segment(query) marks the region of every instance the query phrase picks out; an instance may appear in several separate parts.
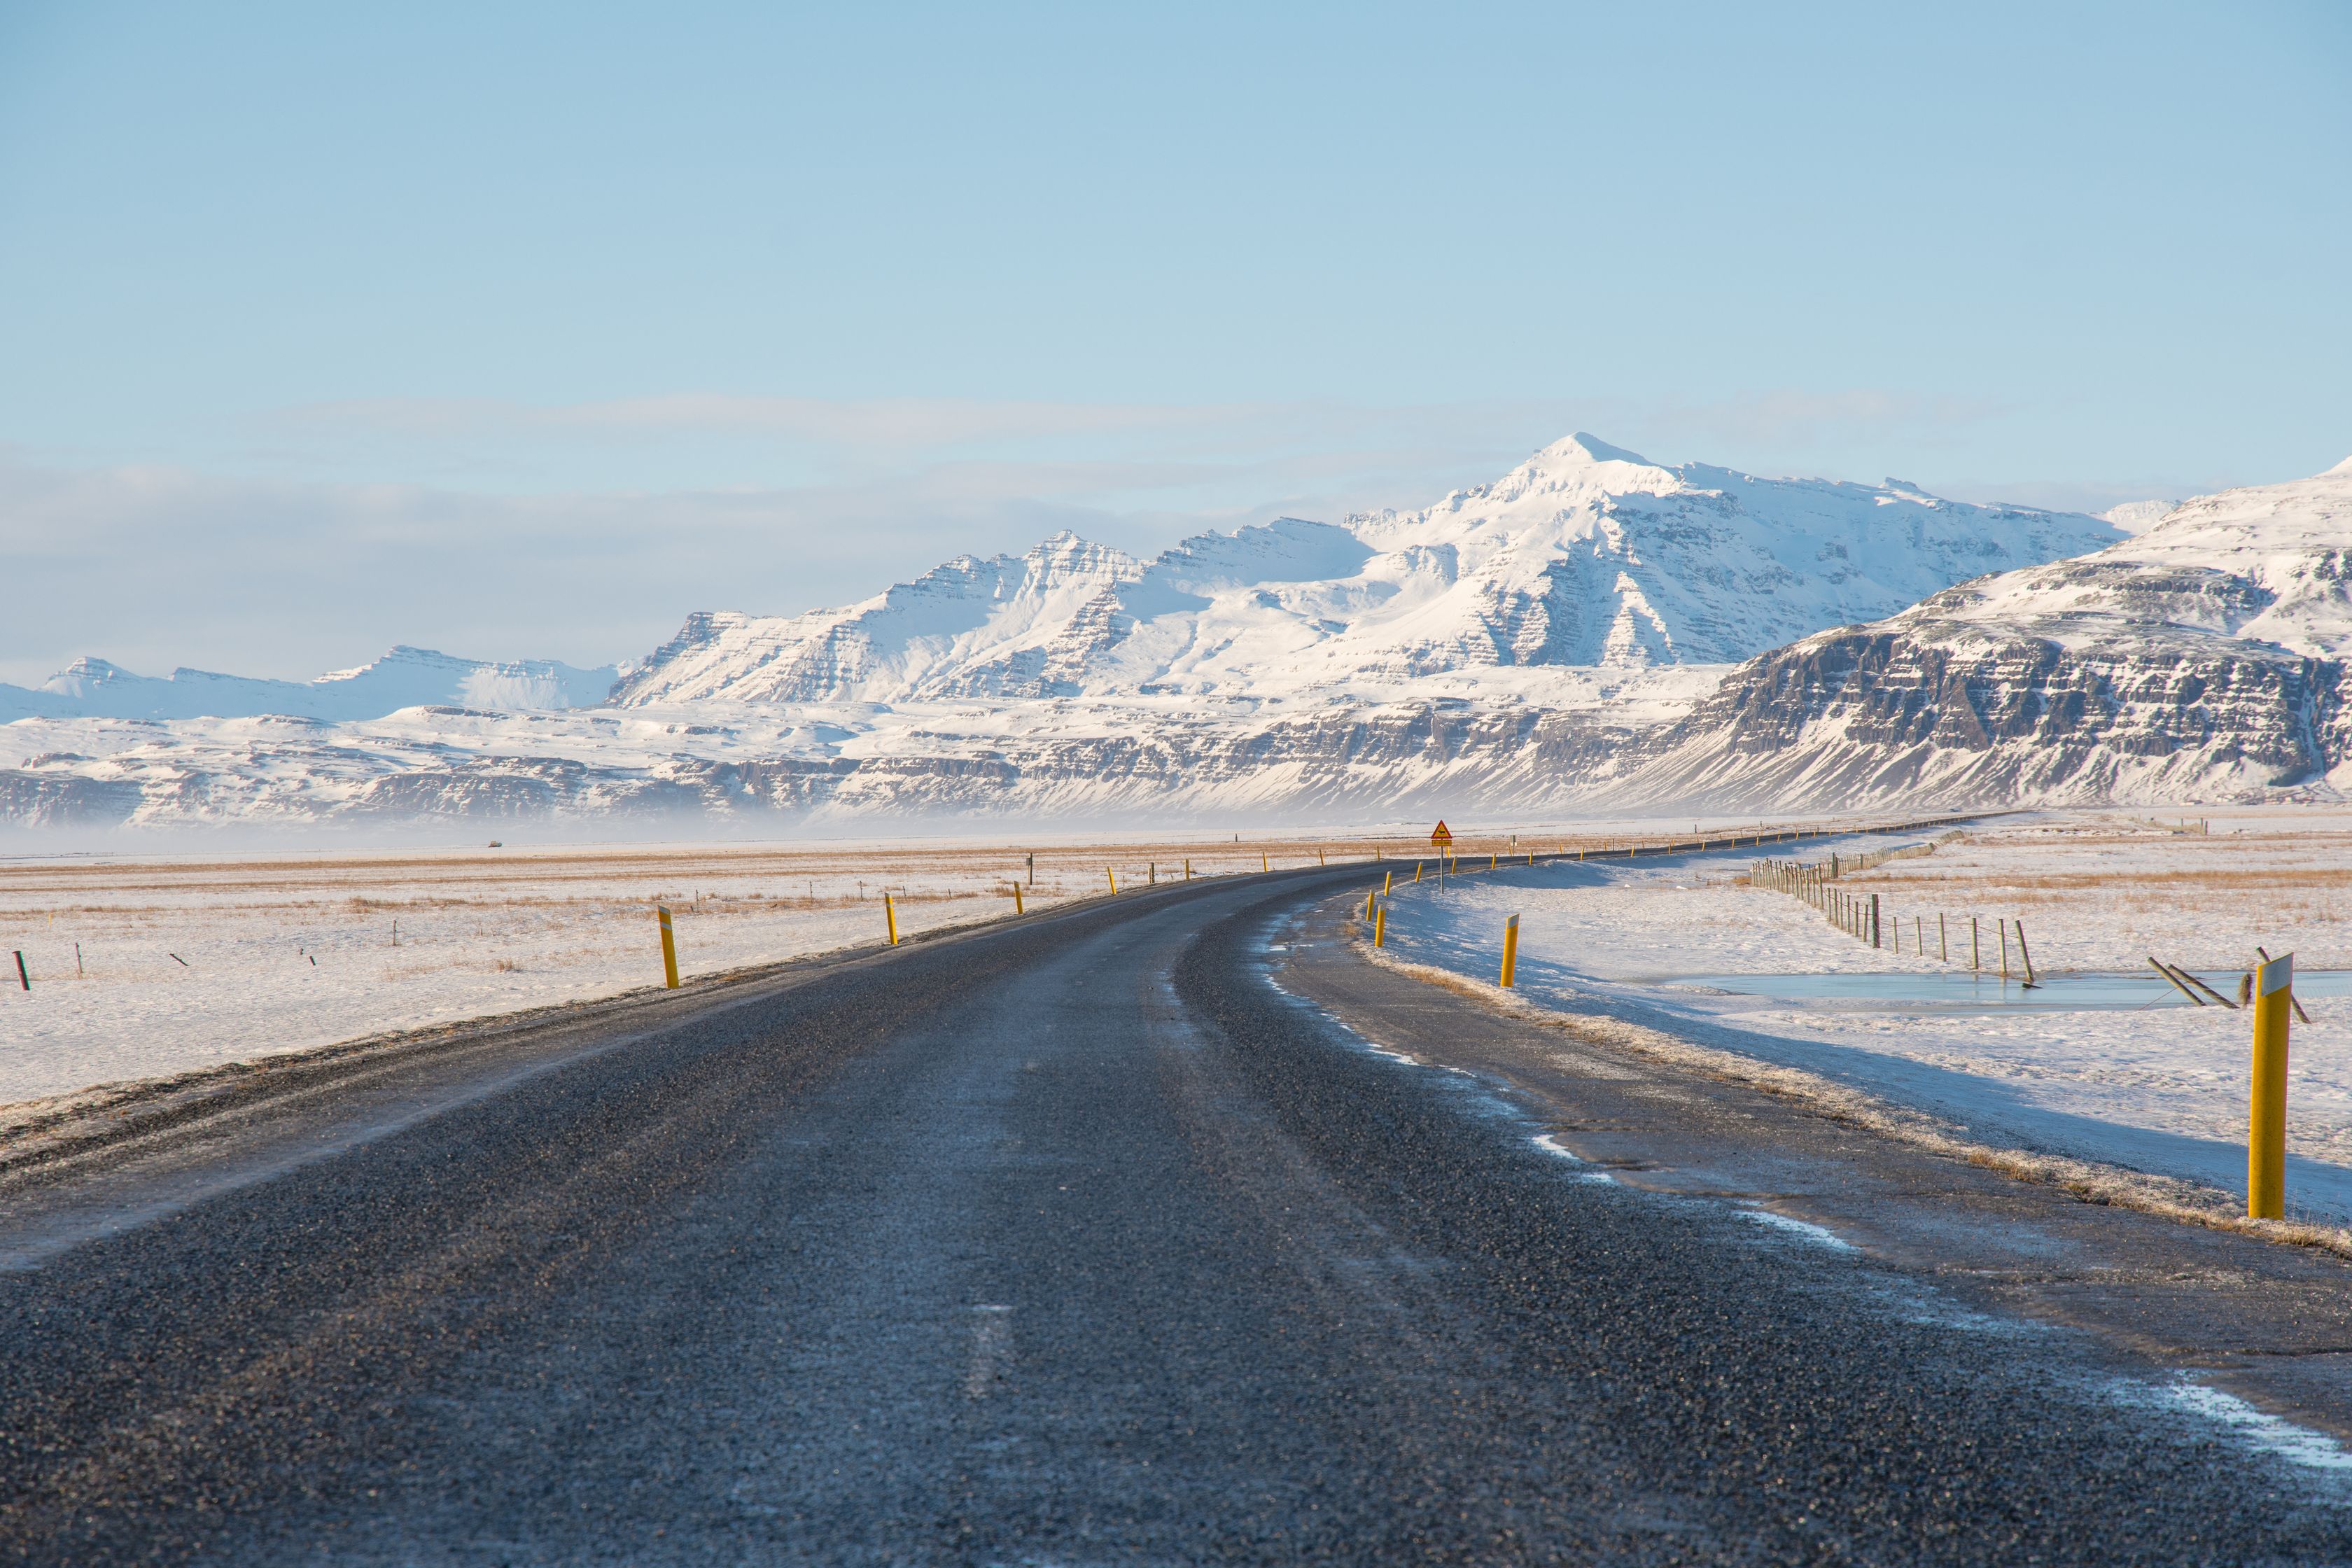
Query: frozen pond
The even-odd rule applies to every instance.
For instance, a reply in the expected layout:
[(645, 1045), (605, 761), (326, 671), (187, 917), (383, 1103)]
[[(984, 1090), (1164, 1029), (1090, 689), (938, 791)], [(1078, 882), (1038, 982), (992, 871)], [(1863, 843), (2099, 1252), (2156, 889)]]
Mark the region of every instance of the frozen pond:
[[(1998, 974), (1962, 972), (1857, 972), (1829, 973), (1763, 973), (1693, 976), (1663, 982), (1670, 987), (1802, 1001), (1893, 1005), (1955, 1011), (2065, 1011), (2191, 1008), (2189, 1001), (2154, 971), (2043, 973), (2038, 985), (2028, 989), (2018, 977), (2004, 982)], [(2294, 989), (2305, 1000), (2352, 995), (2352, 970), (2301, 970), (2294, 975)], [(2240, 976), (2235, 972), (2196, 975), (2224, 995), (2235, 999)]]

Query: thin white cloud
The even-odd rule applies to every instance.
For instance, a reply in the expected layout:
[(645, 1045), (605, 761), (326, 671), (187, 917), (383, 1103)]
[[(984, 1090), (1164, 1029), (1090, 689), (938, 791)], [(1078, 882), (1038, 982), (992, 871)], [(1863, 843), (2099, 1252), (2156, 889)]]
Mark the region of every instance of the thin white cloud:
[[(1716, 447), (1803, 454), (1858, 447), (1936, 446), (2017, 412), (2011, 405), (1885, 389), (1860, 388), (1823, 393), (1794, 389), (1768, 389), (1727, 397), (1684, 402), (1670, 400), (1649, 413), (1649, 417)], [(1741, 466), (1760, 468), (1764, 465), (1752, 461)]]
[(1492, 400), (1417, 407), (1370, 407), (1325, 402), (1192, 405), (1092, 404), (930, 398), (826, 399), (698, 394), (548, 405), (483, 400), (383, 399), (307, 405), (270, 416), (256, 433), (269, 465), (289, 472), (344, 473), (353, 465), (434, 475), (445, 482), (566, 473), (592, 451), (625, 466), (667, 449), (677, 471), (735, 471), (745, 484), (784, 487), (863, 481), (951, 460), (1032, 463), (1192, 461), (1233, 471), (1336, 471), (1364, 463), (1400, 473), (1473, 460), (1490, 466), (1580, 427), (1666, 461), (1706, 460), (1771, 473), (1835, 472), (1866, 451), (1935, 454), (2018, 414), (2009, 405), (1885, 389), (1824, 391), (1768, 389), (1717, 398)]
[(478, 399), (373, 399), (306, 405), (279, 412), (268, 422), (283, 432), (322, 432), (434, 438), (509, 438), (523, 435), (762, 435), (831, 445), (916, 451), (972, 442), (1082, 437), (1107, 433), (1158, 433), (1238, 425), (1259, 412), (1244, 406), (1171, 406), (924, 398), (838, 399), (684, 394), (671, 395), (559, 405), (533, 405)]

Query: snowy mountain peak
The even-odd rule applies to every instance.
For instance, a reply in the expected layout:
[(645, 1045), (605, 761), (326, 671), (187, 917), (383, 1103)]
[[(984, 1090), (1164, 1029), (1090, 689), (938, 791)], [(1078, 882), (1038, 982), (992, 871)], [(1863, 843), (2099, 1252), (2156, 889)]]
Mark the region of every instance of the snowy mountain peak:
[(1686, 487), (1685, 479), (1675, 470), (1585, 433), (1579, 433), (1541, 449), (1497, 481), (1449, 498), (1458, 510), (1474, 501), (1510, 502), (1532, 496), (1554, 496), (1565, 493), (1666, 494)]
[(1578, 432), (1540, 450), (1534, 460), (1537, 464), (1554, 468), (1573, 464), (1620, 463), (1641, 468), (1658, 467), (1641, 455), (1613, 445), (1588, 433)]
[(2348, 456), (2344, 459), (2326, 471), (2322, 477), (2352, 475), (2352, 456)]
[(39, 689), (69, 697), (80, 697), (100, 687), (124, 680), (140, 679), (107, 660), (91, 656), (84, 656), (76, 659), (64, 669), (42, 683)]
[(1415, 512), (1355, 515), (1336, 525), (1293, 518), (1187, 539), (1147, 563), (1061, 531), (1019, 558), (961, 559), (860, 605), (791, 617), (699, 616), (614, 690), (629, 705), (719, 697), (759, 702), (904, 701), (953, 697), (1097, 696), (1134, 693), (1266, 696), (1379, 687), (1506, 667), (1638, 668), (1731, 662), (1815, 630), (1885, 615), (1968, 577), (2098, 549), (2121, 534), (2090, 517), (1951, 503), (1908, 488), (1768, 479), (1701, 465), (1664, 468), (1583, 432), (1539, 450), (1503, 478)]
[(1056, 583), (1088, 577), (1109, 579), (1134, 576), (1142, 568), (1133, 558), (1115, 548), (1094, 543), (1066, 529), (1055, 531), (1025, 553), (1023, 559), (1043, 583)]

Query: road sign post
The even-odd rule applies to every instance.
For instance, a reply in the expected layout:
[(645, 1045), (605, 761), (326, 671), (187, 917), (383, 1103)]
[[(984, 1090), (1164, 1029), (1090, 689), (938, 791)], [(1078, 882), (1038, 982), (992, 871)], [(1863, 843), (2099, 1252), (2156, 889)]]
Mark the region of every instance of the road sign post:
[(2256, 973), (2248, 1156), (2248, 1215), (2259, 1219), (2284, 1219), (2284, 1149), (2293, 959), (2291, 954), (2263, 963)]
[(671, 911), (666, 906), (656, 906), (658, 928), (664, 969), (666, 988), (679, 988), (679, 981)]

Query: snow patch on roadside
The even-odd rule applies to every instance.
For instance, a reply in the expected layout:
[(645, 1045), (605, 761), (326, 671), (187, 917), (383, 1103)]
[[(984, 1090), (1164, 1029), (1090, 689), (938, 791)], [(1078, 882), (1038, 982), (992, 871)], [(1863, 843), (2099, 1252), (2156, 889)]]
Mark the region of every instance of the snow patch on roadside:
[(2333, 1437), (2262, 1411), (2244, 1400), (2182, 1374), (2168, 1384), (2131, 1387), (2125, 1392), (2126, 1402), (2186, 1415), (2220, 1426), (2235, 1440), (2256, 1452), (2271, 1455), (2305, 1468), (2352, 1475), (2352, 1454)]
[(1756, 1206), (1743, 1205), (1738, 1210), (1746, 1218), (1785, 1234), (1799, 1237), (1827, 1249), (1846, 1253), (1855, 1253), (1857, 1248), (1828, 1227)]
[(1409, 977), (1451, 989), (1585, 1043), (1628, 1052), (1802, 1103), (1820, 1113), (2007, 1176), (2064, 1188), (2085, 1201), (2112, 1204), (2168, 1218), (2352, 1256), (2352, 1230), (2307, 1223), (2249, 1219), (2237, 1210), (2242, 1200), (2224, 1191), (2173, 1177), (2023, 1148), (1998, 1146), (1971, 1140), (1963, 1128), (1808, 1071), (1677, 1038), (1660, 1030), (1599, 1015), (1568, 1013), (1539, 1005), (1508, 990), (1433, 965), (1417, 963), (1359, 942), (1359, 956)]
[[(1735, 884), (1747, 854), (1545, 863), (1396, 889), (1388, 908), (1387, 952), (1491, 991), (1505, 917), (1520, 916), (1516, 997), (1601, 1026), (1622, 1026), (1786, 1068), (1922, 1115), (1969, 1143), (2030, 1150), (2175, 1181), (2197, 1203), (2242, 1207), (2247, 1026), (2243, 1013), (2173, 1004), (2123, 1010), (1948, 1009), (1909, 1001), (1794, 1000), (1686, 986), (1686, 977), (1752, 974), (1968, 973), (1971, 912), (1980, 921), (1988, 969), (1998, 963), (1997, 921), (2031, 905), (2034, 958), (2044, 973), (2142, 969), (2151, 951), (2202, 969), (2232, 992), (2231, 968), (2260, 941), (2314, 967), (2352, 966), (2352, 922), (2345, 920), (2340, 888), (2352, 879), (2352, 816), (2300, 808), (2211, 816), (2210, 837), (2189, 823), (2061, 813), (1972, 829), (1959, 841), (1845, 879), (1858, 897), (1881, 896), (1902, 952), (1853, 940), (1797, 898)], [(2290, 1072), (2289, 1212), (2296, 1220), (2330, 1229), (2352, 1225), (2352, 1005), (2312, 997), (2310, 1021), (2296, 1024)], [(1923, 841), (1916, 834), (1806, 840), (1808, 860)]]

